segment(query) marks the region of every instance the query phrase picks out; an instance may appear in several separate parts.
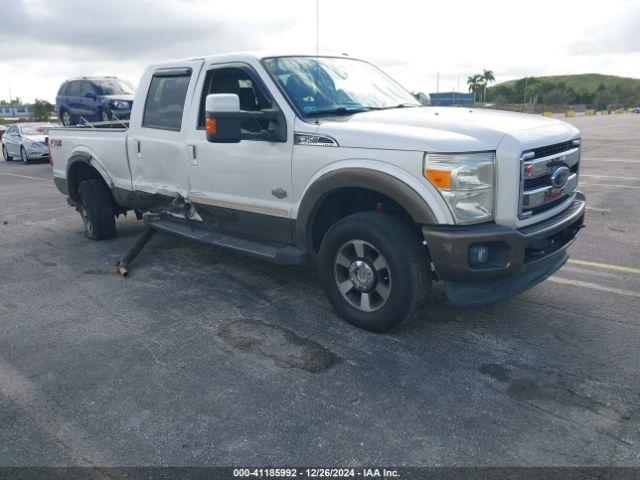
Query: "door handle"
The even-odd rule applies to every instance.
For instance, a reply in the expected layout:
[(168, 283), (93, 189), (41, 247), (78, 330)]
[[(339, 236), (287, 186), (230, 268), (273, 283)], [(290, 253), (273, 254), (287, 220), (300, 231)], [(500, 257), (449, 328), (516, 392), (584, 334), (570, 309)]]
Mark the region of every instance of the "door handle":
[(188, 148), (187, 153), (188, 158), (190, 166), (198, 166), (198, 161), (196, 151), (196, 146), (194, 145), (188, 145), (187, 148)]
[(136, 158), (141, 159), (141, 144), (140, 140), (136, 140)]

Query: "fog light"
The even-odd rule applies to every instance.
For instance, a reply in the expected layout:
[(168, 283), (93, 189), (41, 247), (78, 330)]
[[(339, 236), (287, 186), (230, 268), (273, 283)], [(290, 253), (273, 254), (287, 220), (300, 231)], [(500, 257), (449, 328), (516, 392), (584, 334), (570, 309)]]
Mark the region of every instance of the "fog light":
[(489, 248), (485, 245), (481, 244), (472, 245), (469, 249), (469, 263), (471, 267), (479, 266), (483, 264), (488, 261), (489, 255)]

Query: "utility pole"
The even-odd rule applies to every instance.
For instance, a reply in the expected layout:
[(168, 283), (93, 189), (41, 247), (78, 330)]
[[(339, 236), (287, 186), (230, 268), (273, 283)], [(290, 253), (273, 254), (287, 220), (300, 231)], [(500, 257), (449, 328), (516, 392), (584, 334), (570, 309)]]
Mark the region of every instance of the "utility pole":
[(11, 112), (12, 117), (15, 117), (15, 112), (13, 104), (12, 96), (10, 87), (8, 87), (9, 91), (9, 100), (10, 98), (9, 104)]
[[(436, 97), (436, 102), (439, 103), (439, 70), (437, 73), (437, 80)], [(433, 105), (433, 102), (432, 103)]]

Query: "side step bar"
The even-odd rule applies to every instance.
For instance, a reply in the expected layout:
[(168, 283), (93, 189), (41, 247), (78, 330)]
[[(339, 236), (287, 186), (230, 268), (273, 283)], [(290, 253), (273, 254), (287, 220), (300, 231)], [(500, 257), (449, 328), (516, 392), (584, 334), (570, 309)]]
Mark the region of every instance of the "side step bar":
[(292, 245), (269, 243), (264, 243), (230, 235), (206, 230), (196, 226), (192, 227), (156, 214), (146, 214), (143, 219), (146, 226), (155, 230), (167, 232), (211, 245), (225, 248), (240, 252), (282, 265), (295, 265), (303, 263), (307, 257), (306, 252)]

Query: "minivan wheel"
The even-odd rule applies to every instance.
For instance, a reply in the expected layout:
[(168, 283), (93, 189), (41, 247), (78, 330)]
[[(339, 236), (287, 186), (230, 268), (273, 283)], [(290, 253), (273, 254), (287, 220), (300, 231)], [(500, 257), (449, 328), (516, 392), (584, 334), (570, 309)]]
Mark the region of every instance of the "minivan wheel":
[(5, 161), (11, 161), (13, 160), (11, 156), (9, 155), (5, 145), (3, 143), (2, 147), (2, 151), (3, 157)]
[(71, 116), (66, 110), (63, 110), (61, 114), (61, 119), (63, 126), (71, 126), (72, 121)]
[(374, 212), (364, 212), (351, 215), (336, 222), (325, 235), (319, 252), (319, 272), (322, 285), (334, 309), (349, 323), (369, 331), (382, 332), (394, 329), (411, 320), (430, 292), (432, 278), (428, 253), (420, 241), (419, 234), (406, 222), (394, 215)]
[(100, 179), (89, 179), (81, 182), (78, 188), (78, 200), (77, 205), (85, 226), (85, 236), (90, 239), (95, 240), (102, 240), (114, 238), (116, 234), (115, 216), (113, 206), (111, 194), (106, 184)]
[(21, 146), (20, 150), (21, 158), (21, 159), (24, 164), (28, 164), (29, 162), (28, 156), (25, 149)]
[(100, 112), (100, 118), (102, 122), (107, 122), (111, 121), (111, 117), (110, 112), (105, 109), (101, 109)]

